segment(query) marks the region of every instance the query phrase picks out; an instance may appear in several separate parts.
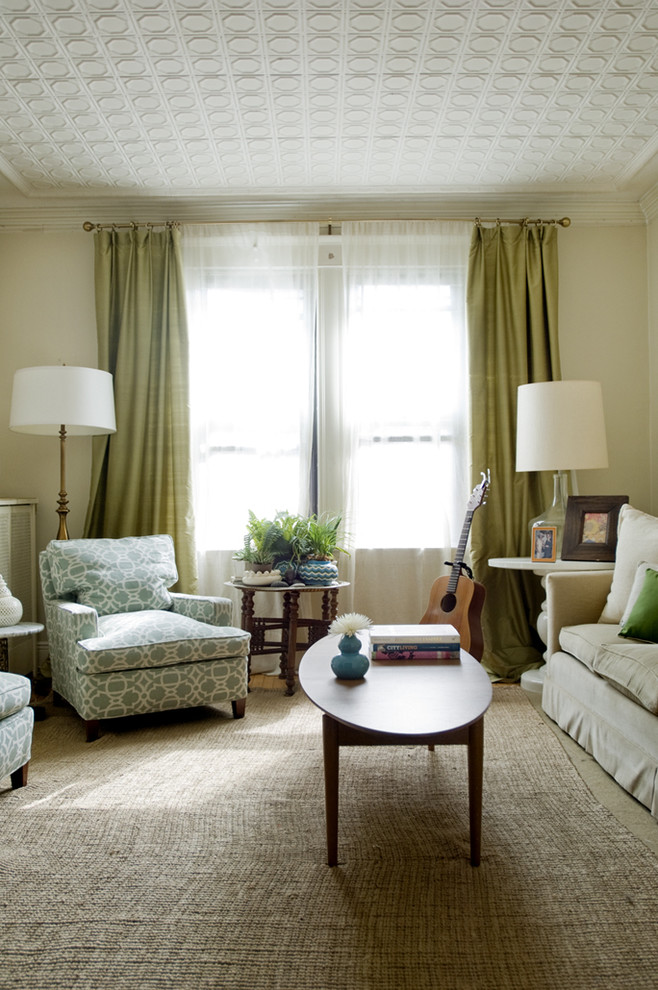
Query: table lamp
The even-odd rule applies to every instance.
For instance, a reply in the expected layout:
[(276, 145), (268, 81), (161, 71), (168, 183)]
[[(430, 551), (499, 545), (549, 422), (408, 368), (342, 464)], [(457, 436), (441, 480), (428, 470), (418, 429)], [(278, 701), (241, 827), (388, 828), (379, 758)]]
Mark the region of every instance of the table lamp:
[(553, 503), (538, 517), (530, 521), (530, 529), (539, 524), (556, 527), (556, 551), (559, 556), (561, 550), (568, 494), (568, 471), (608, 467), (608, 459), (601, 384), (593, 381), (570, 380), (533, 383), (518, 387), (516, 463), (516, 471), (554, 471)]
[(59, 525), (57, 539), (64, 540), (69, 539), (66, 518), (69, 511), (65, 477), (65, 445), (67, 436), (96, 435), (116, 432), (112, 374), (95, 369), (62, 365), (18, 369), (14, 374), (10, 419), (10, 430), (37, 435), (60, 435), (60, 488), (58, 505)]

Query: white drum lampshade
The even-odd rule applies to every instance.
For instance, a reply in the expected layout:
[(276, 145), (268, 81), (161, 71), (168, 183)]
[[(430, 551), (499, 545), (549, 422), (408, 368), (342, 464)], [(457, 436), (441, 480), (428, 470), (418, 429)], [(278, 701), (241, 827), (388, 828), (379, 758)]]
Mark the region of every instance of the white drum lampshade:
[(554, 471), (554, 493), (552, 505), (536, 519), (530, 521), (530, 528), (535, 524), (555, 525), (558, 553), (561, 549), (568, 494), (568, 471), (609, 467), (601, 383), (594, 381), (568, 380), (526, 384), (518, 387), (516, 451), (516, 471)]
[(565, 471), (575, 469), (608, 468), (608, 458), (602, 392), (600, 382), (568, 380), (526, 384), (518, 387), (516, 471)]
[(58, 539), (68, 539), (66, 516), (69, 511), (65, 485), (65, 441), (68, 436), (96, 435), (114, 433), (116, 429), (112, 374), (96, 369), (63, 365), (26, 368), (15, 371), (9, 425), (13, 431), (38, 435), (55, 435), (60, 437), (60, 496), (57, 511), (60, 517)]

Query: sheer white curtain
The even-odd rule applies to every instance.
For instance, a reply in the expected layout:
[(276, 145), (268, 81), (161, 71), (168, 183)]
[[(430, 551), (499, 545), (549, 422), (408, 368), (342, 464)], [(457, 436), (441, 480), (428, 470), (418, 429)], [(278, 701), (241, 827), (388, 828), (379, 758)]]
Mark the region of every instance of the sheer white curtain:
[(225, 595), (224, 583), (237, 569), (231, 555), (242, 546), (249, 508), (260, 516), (270, 516), (279, 510), (309, 512), (308, 494), (313, 423), (314, 337), (317, 309), (317, 269), (319, 236), (317, 224), (191, 225), (182, 229), (183, 259), (190, 331), (190, 364), (193, 473), (200, 592)]
[(356, 222), (342, 224), (343, 314), (334, 331), (322, 341), (325, 374), (320, 378), (319, 503), (344, 506), (354, 549), (343, 571), (351, 582), (350, 592), (340, 600), (379, 622), (414, 622), (423, 614), (431, 582), (444, 568), (459, 537), (469, 490), (469, 440), (465, 292), (471, 225), (466, 223), (414, 222)]

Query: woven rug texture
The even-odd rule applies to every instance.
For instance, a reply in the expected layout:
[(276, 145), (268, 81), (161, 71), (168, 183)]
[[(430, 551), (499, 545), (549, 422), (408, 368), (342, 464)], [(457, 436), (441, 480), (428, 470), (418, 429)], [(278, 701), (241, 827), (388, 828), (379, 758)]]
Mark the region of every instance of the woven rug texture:
[(36, 724), (28, 787), (1, 791), (0, 989), (5, 990), (392, 990), (557, 990), (561, 988), (641, 990), (658, 986), (658, 859), (593, 797), (552, 733), (518, 686), (497, 686), (486, 718), (482, 865), (474, 870), (469, 863), (466, 757), (464, 748), (377, 747), (341, 750), (339, 867), (326, 866), (321, 714), (299, 691), (289, 699), (280, 690), (255, 689), (249, 696), (245, 720), (233, 721), (228, 710), (209, 708), (105, 723), (99, 741), (85, 744), (82, 723), (69, 708), (49, 708), (46, 720)]

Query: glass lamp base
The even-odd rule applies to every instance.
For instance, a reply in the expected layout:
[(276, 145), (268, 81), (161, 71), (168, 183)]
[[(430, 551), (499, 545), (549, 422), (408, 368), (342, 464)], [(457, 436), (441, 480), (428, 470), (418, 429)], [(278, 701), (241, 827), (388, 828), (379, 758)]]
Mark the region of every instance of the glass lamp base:
[(533, 527), (556, 527), (556, 559), (560, 558), (562, 546), (568, 496), (568, 475), (564, 472), (555, 472), (554, 477), (554, 491), (552, 505), (537, 517), (531, 520), (529, 525), (531, 549), (533, 545)]

